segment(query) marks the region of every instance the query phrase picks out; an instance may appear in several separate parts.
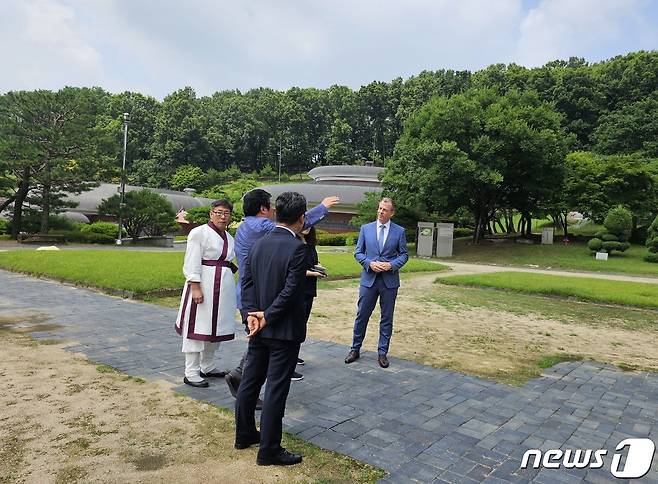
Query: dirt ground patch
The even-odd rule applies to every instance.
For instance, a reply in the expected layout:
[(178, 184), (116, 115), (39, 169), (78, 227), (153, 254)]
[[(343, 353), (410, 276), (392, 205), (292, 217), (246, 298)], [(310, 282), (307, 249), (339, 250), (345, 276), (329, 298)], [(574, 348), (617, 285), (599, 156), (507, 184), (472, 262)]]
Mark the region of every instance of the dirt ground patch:
[[(555, 319), (529, 309), (525, 313), (498, 308), (481, 307), (465, 304), (444, 304), (459, 292), (484, 290), (457, 288), (434, 284), (436, 274), (407, 276), (402, 282), (396, 305), (393, 336), (391, 342), (390, 355), (429, 365), (448, 368), (512, 384), (520, 384), (541, 373), (538, 363), (542, 356), (565, 355), (573, 354), (597, 361), (658, 371), (658, 325), (653, 329), (627, 329), (620, 323), (618, 314), (605, 317), (605, 308), (598, 305), (586, 305), (597, 313), (597, 324), (593, 325), (580, 314), (566, 319), (561, 312)], [(309, 325), (309, 337), (350, 345), (359, 287), (354, 283), (347, 283), (335, 288), (319, 290)], [(370, 322), (363, 349), (373, 351), (377, 349), (379, 311), (377, 307)], [(485, 297), (496, 298), (502, 292), (489, 290)], [(654, 322), (658, 313), (653, 312), (642, 317)], [(542, 298), (533, 298), (538, 308), (543, 304)], [(569, 302), (564, 302), (564, 312), (568, 312)]]
[(2, 355), (0, 401), (0, 482), (67, 483), (79, 481), (112, 483), (141, 482), (316, 482), (372, 482), (383, 475), (379, 471), (340, 455), (323, 451), (288, 436), (284, 445), (305, 455), (304, 464), (289, 468), (255, 466), (256, 448), (239, 451), (233, 448), (234, 431), (233, 414), (176, 394), (163, 382), (151, 383), (116, 372), (106, 366), (97, 366), (63, 349), (59, 341), (44, 345), (16, 332), (0, 330), (0, 351)]

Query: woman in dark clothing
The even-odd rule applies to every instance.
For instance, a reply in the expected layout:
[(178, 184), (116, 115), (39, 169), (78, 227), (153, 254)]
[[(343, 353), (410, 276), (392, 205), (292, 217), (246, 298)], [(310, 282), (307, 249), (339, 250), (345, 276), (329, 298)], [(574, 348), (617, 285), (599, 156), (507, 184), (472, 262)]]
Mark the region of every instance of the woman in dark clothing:
[[(327, 277), (326, 269), (319, 264), (318, 254), (316, 249), (317, 237), (315, 227), (310, 227), (299, 234), (300, 239), (306, 244), (306, 257), (305, 261), (307, 270), (306, 273), (306, 279), (304, 295), (305, 317), (304, 324), (308, 322), (313, 304), (313, 300), (317, 295), (317, 282), (318, 278)], [(298, 357), (298, 364), (303, 365), (305, 361)]]

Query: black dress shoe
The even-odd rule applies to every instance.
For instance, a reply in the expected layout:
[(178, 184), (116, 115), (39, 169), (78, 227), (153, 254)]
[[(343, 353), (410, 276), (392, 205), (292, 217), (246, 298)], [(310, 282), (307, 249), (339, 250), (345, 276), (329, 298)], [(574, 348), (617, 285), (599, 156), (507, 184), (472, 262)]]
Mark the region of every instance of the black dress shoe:
[(231, 373), (229, 371), (229, 373), (225, 375), (225, 380), (227, 384), (231, 394), (234, 398), (236, 398), (238, 389), (239, 388), (240, 380)]
[(350, 351), (344, 361), (345, 361), (346, 364), (349, 364), (357, 360), (360, 356), (359, 352), (354, 350), (350, 350)]
[(378, 362), (381, 368), (388, 368), (389, 366), (389, 360), (388, 360), (386, 355), (379, 355), (378, 358)]
[(258, 432), (254, 437), (244, 442), (235, 442), (234, 447), (239, 450), (245, 449), (251, 447), (249, 446), (255, 445), (260, 443), (260, 433)]
[(261, 466), (278, 465), (293, 465), (298, 464), (302, 462), (302, 456), (300, 455), (291, 453), (284, 449), (282, 449), (280, 453), (274, 456), (270, 457), (257, 457), (257, 464)]
[(203, 378), (213, 377), (218, 378), (225, 378), (225, 377), (227, 373), (223, 371), (216, 371), (214, 370), (207, 373), (201, 372), (200, 371), (200, 376)]
[(186, 377), (184, 377), (183, 382), (188, 385), (193, 386), (191, 387), (205, 388), (209, 387), (209, 383), (207, 381), (195, 382), (191, 381)]

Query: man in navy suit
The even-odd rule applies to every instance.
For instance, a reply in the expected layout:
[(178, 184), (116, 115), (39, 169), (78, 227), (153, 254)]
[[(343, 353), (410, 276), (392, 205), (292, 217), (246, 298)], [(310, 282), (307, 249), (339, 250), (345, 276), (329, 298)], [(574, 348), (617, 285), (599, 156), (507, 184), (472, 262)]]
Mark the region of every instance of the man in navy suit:
[(394, 306), (400, 284), (399, 271), (408, 259), (404, 228), (390, 221), (395, 212), (395, 207), (391, 198), (383, 198), (378, 204), (377, 221), (361, 226), (354, 257), (363, 267), (360, 283), (357, 314), (354, 325), (353, 340), (350, 352), (345, 359), (345, 363), (352, 363), (360, 357), (360, 351), (370, 317), (379, 298), (381, 314), (378, 350), (378, 363), (384, 369), (390, 365), (387, 357), (392, 333)]
[[(302, 456), (290, 453), (281, 447), (282, 423), (291, 380), (297, 361), (300, 345), (306, 338), (306, 326), (304, 296), (306, 270), (305, 245), (296, 236), (304, 226), (306, 207), (306, 199), (299, 193), (285, 192), (276, 199), (276, 212), (277, 226), (272, 232), (255, 243), (246, 261), (242, 282), (242, 317), (247, 327), (249, 340), (246, 362), (236, 401), (236, 431), (235, 448), (242, 449), (260, 443), (257, 459), (257, 465), (292, 465), (302, 462)], [(260, 389), (267, 379), (261, 418), (260, 434), (256, 429), (254, 413)]]

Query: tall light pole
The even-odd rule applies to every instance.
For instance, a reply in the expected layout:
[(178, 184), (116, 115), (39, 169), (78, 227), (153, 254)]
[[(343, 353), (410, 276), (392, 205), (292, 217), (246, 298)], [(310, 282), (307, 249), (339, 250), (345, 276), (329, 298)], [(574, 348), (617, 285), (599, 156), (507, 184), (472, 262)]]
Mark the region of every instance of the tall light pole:
[(282, 148), (282, 139), (280, 138), (279, 142), (278, 161), (278, 181), (280, 184), (281, 180), (281, 168)]
[(123, 150), (122, 165), (120, 189), (120, 199), (118, 215), (118, 237), (116, 242), (117, 246), (122, 244), (122, 214), (124, 206), (125, 192), (125, 173), (126, 163), (127, 141), (128, 126), (130, 117), (129, 113), (123, 113), (123, 123), (124, 131)]

